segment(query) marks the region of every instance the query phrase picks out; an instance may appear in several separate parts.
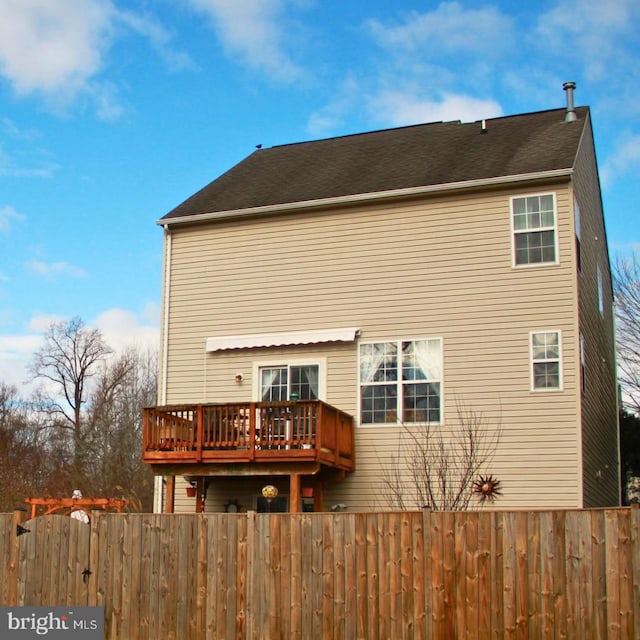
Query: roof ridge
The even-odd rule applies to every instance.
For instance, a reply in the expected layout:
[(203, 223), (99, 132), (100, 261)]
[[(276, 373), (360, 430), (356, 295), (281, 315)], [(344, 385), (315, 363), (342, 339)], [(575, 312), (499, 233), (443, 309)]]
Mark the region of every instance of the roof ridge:
[[(515, 118), (529, 117), (531, 116), (554, 112), (565, 112), (566, 110), (563, 106), (551, 109), (546, 109), (524, 113), (503, 115), (490, 118), (481, 118), (471, 121), (462, 122), (461, 120), (435, 121), (377, 129), (308, 140), (301, 140), (293, 142), (278, 144), (261, 149), (262, 150), (281, 149), (287, 147), (339, 140), (344, 139), (348, 139), (389, 132), (394, 132), (416, 128), (429, 127), (439, 125), (471, 125), (479, 123), (483, 121), (490, 122)], [(585, 106), (579, 106), (575, 110), (588, 108)]]

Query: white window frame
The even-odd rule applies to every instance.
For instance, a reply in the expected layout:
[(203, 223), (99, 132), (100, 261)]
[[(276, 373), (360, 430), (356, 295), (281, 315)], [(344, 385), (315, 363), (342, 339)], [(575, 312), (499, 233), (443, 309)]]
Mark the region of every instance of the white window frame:
[[(512, 266), (515, 268), (536, 268), (559, 264), (558, 220), (557, 201), (556, 192), (543, 192), (539, 193), (528, 193), (510, 197), (510, 222), (511, 234), (512, 256)], [(514, 218), (514, 201), (534, 197), (542, 197), (545, 196), (551, 196), (553, 200), (554, 225), (530, 229), (515, 229)], [(517, 235), (529, 233), (543, 232), (545, 231), (553, 231), (554, 243), (555, 248), (553, 261), (517, 264), (516, 255), (516, 244), (515, 240)]]
[[(553, 393), (563, 391), (563, 369), (562, 346), (562, 332), (558, 329), (540, 329), (529, 332), (529, 359), (530, 381), (530, 388), (532, 392), (539, 393), (549, 392)], [(553, 333), (557, 334), (558, 342), (558, 359), (534, 359), (534, 353), (533, 338), (535, 334)], [(553, 362), (558, 362), (558, 387), (535, 387), (535, 381), (534, 366), (536, 363)]]
[(599, 264), (597, 266), (597, 287), (598, 305), (598, 309), (601, 316), (604, 317), (604, 297), (603, 278), (602, 271)]
[(579, 338), (580, 342), (580, 379), (581, 393), (585, 395), (586, 389), (586, 367), (585, 344), (585, 339), (583, 334), (580, 334)]
[(581, 214), (579, 204), (577, 200), (574, 195), (574, 221), (576, 244), (576, 256), (577, 268), (578, 272), (582, 272), (582, 257), (581, 228)]
[(304, 358), (298, 357), (280, 357), (271, 359), (256, 361), (252, 362), (252, 374), (253, 382), (252, 395), (253, 401), (257, 402), (261, 401), (260, 386), (260, 370), (263, 368), (273, 368), (289, 366), (318, 366), (318, 399), (326, 402), (326, 383), (327, 357)]
[[(384, 338), (359, 342), (356, 357), (357, 391), (357, 402), (358, 426), (365, 428), (396, 427), (403, 424), (402, 419), (402, 389), (403, 383), (410, 383), (415, 381), (403, 381), (401, 374), (397, 376), (395, 383), (397, 386), (397, 420), (394, 422), (362, 423), (362, 387), (367, 385), (360, 381), (361, 351), (361, 347), (368, 344), (396, 343), (398, 347), (398, 353), (401, 359), (402, 347), (402, 343), (430, 340), (438, 340), (440, 347), (440, 358), (438, 363), (440, 376), (438, 381), (440, 385), (440, 421), (429, 423), (433, 425), (444, 425), (444, 369), (443, 365), (444, 359), (444, 339), (440, 336), (423, 336), (419, 337), (414, 337), (394, 339), (395, 338)], [(404, 424), (422, 424), (422, 422), (408, 422)], [(398, 364), (401, 373), (402, 364), (401, 360)]]

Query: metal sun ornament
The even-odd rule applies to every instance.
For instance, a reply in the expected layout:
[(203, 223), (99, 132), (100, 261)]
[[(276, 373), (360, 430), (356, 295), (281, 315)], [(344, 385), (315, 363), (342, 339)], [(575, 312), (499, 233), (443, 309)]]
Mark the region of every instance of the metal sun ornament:
[(473, 482), (473, 492), (477, 494), (480, 502), (493, 502), (498, 497), (502, 495), (502, 491), (501, 482), (496, 478), (491, 475), (487, 476), (479, 476), (478, 480)]

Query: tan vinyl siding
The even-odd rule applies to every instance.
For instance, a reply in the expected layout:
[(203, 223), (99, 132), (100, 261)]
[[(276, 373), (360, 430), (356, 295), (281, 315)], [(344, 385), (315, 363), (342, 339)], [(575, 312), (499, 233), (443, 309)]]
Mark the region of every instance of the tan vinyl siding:
[[(581, 271), (577, 277), (579, 284), (580, 332), (584, 335), (586, 363), (586, 387), (582, 404), (582, 452), (584, 471), (584, 507), (610, 506), (618, 504), (620, 499), (618, 453), (617, 391), (615, 381), (615, 362), (614, 325), (610, 270), (606, 239), (591, 129), (587, 125), (577, 159), (575, 175), (575, 196), (579, 204), (581, 217)], [(604, 314), (598, 310), (598, 267), (602, 275)]]
[[(357, 417), (357, 344), (278, 348), (205, 354), (204, 347), (207, 336), (291, 331), (352, 326), (361, 328), (361, 342), (434, 337), (443, 338), (445, 424), (454, 419), (456, 399), (494, 419), (500, 413), (503, 432), (501, 447), (488, 471), (499, 477), (505, 488), (500, 507), (581, 507), (578, 405), (579, 369), (571, 196), (568, 184), (556, 184), (429, 199), (376, 208), (372, 207), (220, 222), (216, 224), (177, 228), (172, 233), (169, 352), (167, 386), (169, 403), (250, 399), (252, 392), (252, 362), (280, 356), (285, 360), (307, 355), (326, 357), (328, 369), (327, 401)], [(560, 264), (521, 268), (512, 267), (510, 196), (555, 192), (556, 196)], [(327, 488), (327, 504), (345, 502), (351, 509), (367, 509), (379, 502), (381, 462), (397, 449), (398, 427), (362, 427), (356, 431), (356, 472)], [(531, 392), (529, 337), (531, 331), (561, 330), (562, 340), (563, 391)], [(236, 371), (247, 375), (240, 386), (233, 381)]]

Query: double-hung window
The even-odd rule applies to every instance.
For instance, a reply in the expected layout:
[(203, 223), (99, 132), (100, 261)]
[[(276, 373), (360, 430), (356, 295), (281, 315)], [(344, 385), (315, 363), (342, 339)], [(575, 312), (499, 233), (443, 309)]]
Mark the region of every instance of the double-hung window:
[(583, 394), (586, 392), (586, 369), (585, 346), (585, 341), (584, 336), (580, 333), (580, 372), (581, 390)]
[(392, 341), (361, 344), (359, 353), (360, 387), (360, 424), (407, 423), (439, 423), (441, 419), (442, 389), (442, 342), (440, 338)]
[(537, 390), (561, 390), (561, 339), (559, 331), (544, 331), (530, 333), (532, 389)]
[(555, 202), (554, 194), (543, 194), (511, 198), (514, 262), (516, 266), (544, 264), (557, 262), (557, 240)]
[(576, 251), (576, 258), (577, 266), (579, 273), (581, 270), (581, 221), (580, 208), (578, 202), (574, 197), (574, 221), (575, 229)]
[(600, 315), (604, 317), (604, 298), (603, 279), (602, 272), (599, 265), (597, 267), (597, 288), (598, 308)]
[(277, 402), (288, 401), (297, 394), (297, 398), (301, 400), (315, 400), (319, 398), (319, 366), (314, 364), (298, 365), (264, 366), (259, 368), (260, 392), (260, 400), (267, 402)]

